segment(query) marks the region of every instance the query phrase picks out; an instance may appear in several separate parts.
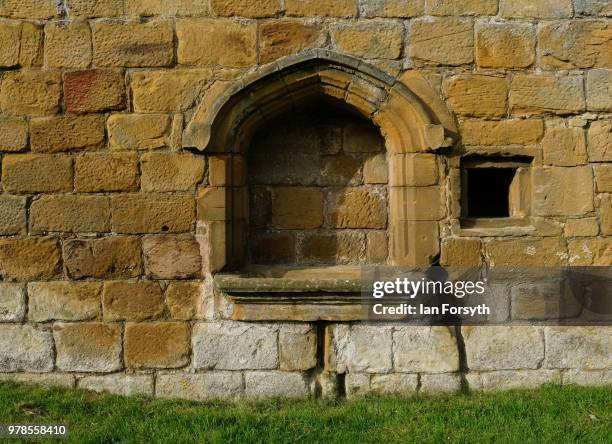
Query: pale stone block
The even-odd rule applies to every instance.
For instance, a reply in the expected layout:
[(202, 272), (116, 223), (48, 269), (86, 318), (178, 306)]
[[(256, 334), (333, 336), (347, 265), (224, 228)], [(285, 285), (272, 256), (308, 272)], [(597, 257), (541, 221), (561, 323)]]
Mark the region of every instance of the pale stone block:
[(0, 371), (5, 372), (17, 372), (21, 371), (40, 372), (49, 372), (53, 370), (54, 351), (53, 346), (53, 341), (51, 332), (38, 329), (29, 325), (0, 325)]
[(547, 326), (544, 330), (546, 345), (546, 358), (543, 365), (547, 368), (566, 368), (599, 370), (612, 368), (612, 327), (608, 326), (571, 327), (563, 326), (556, 327)]
[(393, 333), (393, 347), (395, 370), (402, 372), (411, 372), (444, 373), (459, 370), (459, 358), (456, 340), (449, 327), (407, 326), (405, 327), (396, 327)]
[(155, 393), (157, 397), (166, 398), (176, 398), (189, 399), (201, 401), (206, 401), (214, 399), (226, 399), (236, 398), (240, 396), (243, 390), (243, 380), (241, 372), (223, 372), (216, 371), (195, 374), (183, 373), (162, 373), (157, 376), (155, 388)]
[(149, 375), (123, 374), (116, 374), (100, 376), (86, 376), (80, 379), (77, 384), (78, 388), (98, 392), (107, 392), (124, 396), (137, 395), (153, 395), (153, 375)]
[(4, 283), (0, 283), (0, 322), (21, 322), (24, 318), (26, 310), (26, 302), (24, 289), (21, 284)]
[(555, 383), (558, 384), (562, 381), (560, 371), (539, 369), (540, 370), (525, 370), (503, 371), (481, 372), (469, 372), (466, 376), (469, 385), (472, 390), (481, 391), (493, 391), (519, 389), (533, 389), (545, 384)]
[(308, 397), (310, 393), (308, 385), (305, 378), (301, 373), (273, 371), (255, 371), (251, 372), (245, 372), (245, 395), (250, 398), (260, 399), (281, 397), (286, 398), (303, 398)]

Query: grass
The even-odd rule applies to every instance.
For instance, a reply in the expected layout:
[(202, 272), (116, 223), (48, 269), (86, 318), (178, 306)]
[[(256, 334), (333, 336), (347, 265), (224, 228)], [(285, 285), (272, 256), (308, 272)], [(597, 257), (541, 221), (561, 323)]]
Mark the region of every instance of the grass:
[[(504, 392), (488, 394), (463, 394), (427, 397), (377, 398), (334, 402), (322, 400), (246, 402), (239, 403), (221, 402), (200, 403), (139, 397), (125, 397), (56, 388), (46, 389), (2, 381), (0, 385), (0, 423), (67, 423), (70, 429), (68, 439), (57, 442), (92, 443), (122, 443), (261, 442), (284, 443), (298, 442), (345, 443), (519, 443), (612, 443), (612, 387), (598, 388), (583, 388), (572, 386), (546, 386), (537, 390)], [(1, 442), (12, 442), (1, 438)]]

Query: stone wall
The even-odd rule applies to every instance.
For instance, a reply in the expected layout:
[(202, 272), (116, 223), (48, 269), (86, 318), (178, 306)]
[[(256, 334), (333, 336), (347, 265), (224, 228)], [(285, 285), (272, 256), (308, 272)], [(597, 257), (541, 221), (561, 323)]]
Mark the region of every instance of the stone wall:
[[(612, 9), (606, 0), (0, 0), (0, 377), (99, 390), (207, 399), (216, 397), (333, 396), (376, 393), (529, 387), (550, 381), (594, 385), (612, 382), (610, 327), (559, 327), (545, 326), (452, 328), (329, 322), (238, 322), (224, 319), (224, 300), (214, 289), (212, 276), (233, 253), (240, 231), (226, 223), (228, 207), (234, 216), (250, 209), (230, 204), (246, 185), (262, 183), (246, 169), (244, 154), (229, 157), (212, 149), (198, 150), (183, 137), (190, 122), (207, 120), (223, 91), (239, 91), (253, 73), (281, 70), (284, 57), (321, 47), (362, 62), (341, 100), (366, 110), (362, 97), (374, 97), (388, 86), (363, 83), (358, 72), (382, 71), (390, 85), (402, 85), (423, 102), (422, 112), (438, 116), (424, 126), (428, 148), (391, 152), (391, 139), (408, 136), (381, 131), (386, 147), (390, 223), (346, 228), (364, 229), (366, 255), (346, 262), (383, 263), (387, 253), (369, 250), (368, 244), (386, 246), (385, 235), (405, 247), (410, 264), (475, 265), (612, 265)], [(500, 158), (528, 163), (527, 172), (516, 180), (512, 211), (502, 224), (466, 220), (464, 162), (472, 157), (484, 162)], [(379, 127), (387, 117), (374, 107), (368, 117)], [(338, 94), (329, 84), (342, 79), (331, 74), (320, 94)], [(364, 170), (378, 155), (358, 158)], [(253, 101), (273, 92), (261, 89)], [(257, 167), (264, 177), (269, 165)]]

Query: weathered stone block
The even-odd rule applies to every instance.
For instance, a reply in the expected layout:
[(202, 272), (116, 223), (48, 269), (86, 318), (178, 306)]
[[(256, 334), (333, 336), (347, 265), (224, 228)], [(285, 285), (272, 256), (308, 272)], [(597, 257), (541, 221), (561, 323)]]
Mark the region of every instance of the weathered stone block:
[(568, 219), (565, 224), (564, 235), (567, 237), (591, 237), (596, 236), (599, 232), (599, 228), (598, 223), (596, 218), (592, 217), (590, 218), (572, 219)]
[(25, 292), (23, 286), (19, 284), (4, 283), (0, 283), (0, 322), (21, 322), (24, 318), (26, 310), (26, 303)]
[(44, 34), (42, 26), (38, 24), (29, 22), (23, 22), (21, 32), (21, 42), (19, 58), (19, 64), (23, 67), (38, 67), (43, 65), (43, 58), (44, 54), (43, 49)]
[(209, 84), (212, 74), (210, 70), (198, 69), (181, 69), (177, 70), (151, 71), (136, 72), (132, 74), (131, 85), (134, 108), (135, 112), (169, 112), (184, 111), (192, 107), (201, 96), (205, 88)]
[(75, 379), (74, 375), (62, 373), (10, 373), (0, 374), (0, 380), (5, 381), (13, 381), (18, 383), (33, 384), (45, 387), (53, 387), (74, 388), (75, 384)]
[(43, 71), (21, 70), (4, 74), (0, 89), (0, 109), (4, 112), (15, 114), (32, 115), (34, 116), (56, 114), (59, 110), (61, 92), (60, 79), (60, 73), (52, 71)]
[(102, 69), (92, 69), (65, 73), (64, 78), (64, 100), (66, 107), (66, 111), (74, 113), (97, 112), (107, 110), (116, 110), (125, 108), (126, 100), (124, 77), (123, 72), (118, 70)]
[(468, 116), (493, 117), (500, 117), (506, 115), (508, 88), (507, 80), (502, 77), (479, 75), (464, 74), (451, 77), (445, 84), (445, 89), (450, 105), (456, 114)]
[(408, 327), (396, 327), (393, 333), (393, 351), (395, 370), (402, 372), (410, 372), (441, 373), (457, 371), (459, 367), (459, 354), (455, 337), (448, 327), (431, 327), (412, 326)]
[(511, 313), (512, 319), (535, 320), (558, 319), (568, 317), (574, 317), (580, 314), (583, 307), (570, 288), (566, 288), (562, 282), (545, 282), (543, 283), (532, 283), (513, 286), (511, 290)]
[(518, 145), (531, 145), (537, 143), (541, 138), (544, 133), (544, 125), (542, 120), (538, 119), (521, 120), (517, 119), (511, 120), (490, 121), (474, 120), (465, 120), (461, 125), (462, 142), (466, 145), (485, 145), (489, 146)]
[(345, 387), (347, 399), (356, 399), (365, 396), (369, 394), (371, 390), (370, 381), (371, 376), (369, 374), (359, 373), (348, 373), (345, 378)]
[(107, 392), (124, 396), (143, 395), (153, 395), (154, 386), (153, 383), (153, 375), (121, 374), (111, 374), (113, 375), (95, 376), (86, 376), (78, 380), (78, 388), (98, 392)]
[(559, 238), (529, 239), (511, 239), (490, 241), (485, 244), (486, 252), (491, 266), (556, 266), (565, 265), (567, 258), (567, 254), (564, 243)]
[(439, 237), (439, 229), (437, 221), (414, 221), (392, 220), (390, 226), (393, 233), (390, 258), (393, 265), (402, 266), (411, 265), (425, 266), (431, 265), (440, 252)]
[(89, 115), (85, 116), (72, 116), (50, 117), (35, 118), (30, 121), (30, 144), (33, 152), (44, 153), (54, 153), (65, 151), (80, 149), (97, 149), (102, 145), (105, 139), (104, 116), (98, 115)]
[(0, 16), (6, 16), (19, 18), (38, 19), (48, 19), (57, 15), (58, 15), (57, 3), (53, 0), (5, 0), (0, 6)]
[(123, 14), (124, 6), (122, 2), (118, 2), (115, 0), (68, 0), (68, 12), (71, 17), (77, 16), (90, 18), (101, 17), (111, 17), (118, 16)]
[(482, 372), (469, 372), (466, 376), (469, 386), (472, 390), (481, 391), (493, 391), (519, 389), (533, 389), (545, 384), (560, 384), (561, 380), (561, 375), (559, 371), (539, 369), (537, 370), (521, 370)]
[(267, 398), (275, 398), (279, 397), (286, 398), (304, 398), (309, 396), (310, 392), (309, 387), (304, 376), (299, 373), (290, 372), (270, 371), (266, 372), (260, 371), (245, 372), (245, 395), (250, 398), (262, 399)]
[(22, 193), (53, 192), (72, 191), (73, 183), (72, 161), (69, 156), (57, 155), (42, 155), (24, 154), (22, 155), (13, 155), (5, 156), (2, 160), (2, 184), (5, 191), (10, 192)]
[(612, 5), (606, 0), (574, 0), (574, 10), (577, 15), (584, 15), (589, 16), (591, 15), (598, 16), (596, 15), (609, 17), (612, 16)]
[(27, 238), (8, 238), (0, 239), (0, 276), (5, 280), (18, 280), (23, 281), (47, 279), (51, 279), (57, 276), (61, 271), (61, 251), (57, 239), (50, 237), (31, 237)]
[(138, 161), (138, 154), (130, 152), (122, 152), (109, 154), (87, 153), (76, 157), (75, 168), (75, 190), (78, 192), (101, 192), (124, 191), (135, 191), (139, 188)]
[(111, 372), (121, 369), (121, 326), (117, 324), (89, 323), (54, 323), (53, 332), (57, 353), (56, 367), (64, 371), (87, 372)]
[(542, 141), (543, 147), (543, 159), (545, 164), (559, 166), (571, 166), (582, 165), (588, 162), (587, 157), (585, 137), (584, 131), (580, 128), (548, 128)]
[(5, 116), (0, 116), (0, 151), (7, 152), (21, 151), (26, 147), (28, 135), (27, 121), (25, 119), (21, 118)]
[[(318, 233), (306, 234), (301, 242), (299, 250), (303, 262), (308, 264), (325, 263), (332, 264), (363, 263), (365, 258), (365, 237), (363, 233), (355, 232), (341, 232), (328, 234)], [(287, 253), (289, 253), (289, 246), (287, 246)]]
[(178, 50), (177, 55), (179, 64), (190, 65), (241, 67), (248, 66), (255, 63), (257, 59), (256, 45), (257, 35), (257, 29), (255, 23), (247, 22), (239, 22), (234, 20), (206, 19), (183, 19), (176, 22), (176, 30), (178, 41)]
[(105, 196), (59, 195), (44, 196), (31, 203), (30, 210), (30, 228), (36, 232), (62, 232), (87, 233), (106, 232), (110, 230), (110, 205), (109, 198)]
[(600, 218), (601, 230), (602, 234), (607, 235), (612, 235), (612, 194), (605, 194), (601, 196), (600, 205)]
[(364, 162), (363, 169), (363, 176), (365, 184), (386, 184), (389, 180), (389, 168), (385, 154), (379, 154), (369, 158)]
[(168, 115), (162, 114), (113, 114), (108, 119), (107, 123), (108, 129), (109, 143), (110, 149), (135, 149), (139, 150), (160, 148), (166, 146), (167, 142), (167, 137), (170, 130), (171, 119)]
[(118, 233), (144, 233), (181, 232), (190, 230), (195, 219), (195, 200), (193, 196), (183, 195), (147, 194), (143, 195), (135, 194), (127, 194), (111, 197), (112, 217), (112, 229)]
[(131, 0), (125, 3), (125, 9), (126, 15), (135, 15), (147, 17), (155, 15), (172, 16), (208, 15), (210, 11), (209, 3), (207, 1), (197, 0)]
[(153, 282), (139, 281), (135, 282), (123, 281), (108, 281), (104, 285), (102, 300), (104, 319), (113, 321), (118, 320), (132, 320), (136, 321), (157, 318), (163, 313), (165, 306), (161, 289), (157, 282)]
[(202, 302), (202, 284), (199, 282), (174, 282), (169, 284), (166, 290), (166, 302), (172, 318), (179, 320), (191, 320), (195, 319), (199, 316)]
[[(251, 237), (250, 241), (251, 243), (250, 250), (254, 260), (258, 263), (264, 264), (268, 263), (289, 262), (295, 261), (296, 253), (296, 240), (294, 235), (290, 232), (275, 232), (271, 233), (261, 233)], [(308, 239), (303, 242), (305, 243), (303, 255), (309, 257)]]
[(594, 239), (574, 240), (568, 242), (569, 264), (573, 266), (587, 266), (591, 265), (596, 266), (608, 266), (612, 265), (612, 243), (608, 239), (604, 238), (602, 239)]
[(148, 277), (155, 279), (186, 279), (199, 276), (200, 274), (202, 263), (200, 252), (200, 247), (194, 236), (190, 234), (184, 234), (182, 235), (163, 235), (145, 236), (143, 240), (143, 247), (145, 262), (145, 270)]
[(196, 184), (200, 182), (203, 178), (204, 172), (204, 157), (187, 153), (183, 154), (175, 153), (145, 153), (141, 159), (141, 182), (142, 190), (148, 192), (185, 191), (193, 190)]
[(229, 372), (217, 371), (196, 374), (182, 373), (158, 374), (156, 382), (156, 396), (164, 398), (174, 398), (191, 399), (201, 401), (206, 401), (214, 399), (220, 399), (237, 398), (243, 391), (242, 373), (238, 372)]
[(214, 12), (219, 16), (232, 16), (255, 17), (272, 17), (280, 12), (280, 3), (276, 0), (211, 0), (211, 5)]
[(608, 37), (612, 31), (612, 26), (605, 22), (575, 20), (573, 21), (556, 21), (543, 23), (539, 30), (540, 58), (540, 65), (546, 69), (565, 69), (599, 67), (610, 67), (612, 63), (612, 43)]
[(546, 344), (546, 358), (543, 365), (547, 368), (605, 369), (609, 369), (612, 365), (612, 356), (610, 352), (612, 345), (610, 340), (611, 336), (611, 329), (607, 326), (597, 326), (581, 327), (549, 326), (544, 328), (544, 332)]
[(391, 371), (393, 366), (392, 349), (392, 327), (382, 326), (352, 325), (350, 332), (349, 342), (346, 345), (336, 344), (336, 348), (342, 350), (339, 358), (341, 362), (343, 361), (348, 368), (349, 372), (386, 373)]
[(386, 232), (378, 231), (372, 231), (367, 233), (367, 263), (375, 264), (378, 263), (385, 263), (387, 259), (389, 250), (388, 245), (388, 237)]
[(612, 120), (600, 120), (592, 123), (589, 129), (587, 139), (588, 140), (587, 147), (588, 156), (591, 162), (607, 162), (612, 161)]
[(85, 240), (66, 240), (64, 244), (64, 260), (68, 276), (73, 279), (90, 278), (107, 279), (136, 277), (142, 273), (141, 247), (139, 238), (127, 236), (112, 236), (97, 239)]
[(378, 131), (374, 128), (370, 126), (361, 124), (350, 124), (345, 126), (344, 130), (342, 132), (342, 148), (345, 153), (376, 153), (384, 150), (384, 141)]
[(320, 190), (315, 188), (295, 187), (279, 187), (274, 189), (272, 201), (272, 216), (271, 227), (281, 229), (308, 229), (317, 228), (321, 226), (323, 222), (323, 196)]
[(189, 347), (190, 333), (188, 324), (179, 322), (160, 322), (156, 323), (127, 323), (125, 330), (125, 348), (124, 353), (126, 366), (130, 368), (176, 368), (186, 365), (189, 360)]
[(361, 162), (353, 157), (347, 156), (335, 156), (331, 157), (322, 158), (322, 168), (319, 179), (319, 183), (323, 186), (356, 186), (362, 184)]
[(574, 384), (582, 386), (609, 386), (612, 382), (612, 371), (608, 370), (601, 370), (603, 371), (594, 370), (586, 371), (570, 369), (563, 372), (563, 384)]
[(591, 111), (612, 111), (612, 69), (594, 69), (588, 71), (586, 81), (586, 93), (587, 109)]
[(476, 62), (478, 66), (485, 68), (526, 68), (533, 64), (535, 57), (536, 34), (533, 26), (529, 24), (509, 23), (483, 23), (476, 25)]
[(89, 66), (92, 60), (92, 54), (91, 33), (87, 21), (75, 20), (70, 22), (48, 22), (45, 26), (45, 66), (53, 68), (85, 68)]
[(427, 7), (426, 12), (431, 15), (438, 16), (467, 15), (495, 15), (497, 12), (497, 0), (431, 0), (427, 2)]
[(254, 324), (226, 321), (215, 321), (217, 322), (199, 323), (194, 326), (192, 337), (193, 358), (192, 365), (197, 368), (228, 370), (259, 369), (274, 369), (278, 367), (277, 328), (263, 324)]
[(524, 0), (500, 0), (499, 12), (502, 17), (515, 18), (531, 17), (534, 18), (558, 18), (571, 17), (573, 12), (571, 0), (540, 0), (536, 1)]
[(372, 375), (370, 379), (370, 389), (372, 393), (379, 395), (408, 395), (416, 393), (418, 385), (418, 374), (411, 374), (393, 373), (395, 374), (379, 375)]
[(170, 21), (159, 20), (145, 23), (129, 22), (92, 22), (92, 32), (94, 53), (93, 60), (94, 64), (99, 67), (111, 66), (116, 67), (150, 67), (171, 65), (174, 61), (174, 33)]
[(429, 186), (425, 187), (389, 187), (391, 212), (397, 220), (417, 221), (432, 220), (439, 220), (444, 216), (445, 210), (444, 205), (443, 192), (441, 188), (437, 186)]
[(26, 199), (22, 197), (3, 195), (0, 198), (0, 235), (9, 235), (18, 234), (26, 228)]
[(510, 109), (513, 114), (538, 114), (543, 113), (570, 114), (585, 110), (585, 101), (583, 93), (583, 84), (581, 76), (564, 76), (560, 77), (546, 74), (518, 74), (513, 77), (511, 85), (510, 100)]
[(389, 163), (389, 168), (390, 176), (389, 185), (393, 187), (406, 186), (413, 186), (417, 187), (434, 185), (438, 183), (438, 170), (436, 156), (432, 154), (420, 154), (399, 154), (390, 156)]
[(551, 215), (581, 215), (593, 211), (593, 170), (588, 166), (570, 168), (554, 167), (535, 168), (533, 172), (533, 214), (542, 216)]
[(280, 370), (287, 371), (306, 371), (316, 366), (317, 362), (317, 338), (315, 329), (309, 325), (302, 325), (291, 324), (281, 326), (279, 332), (279, 352)]
[(466, 351), (467, 363), (470, 370), (500, 370), (523, 369), (537, 369), (544, 359), (544, 343), (543, 334), (540, 328), (531, 326), (480, 326), (478, 327), (462, 327)]
[(336, 0), (332, 1), (328, 0), (286, 0), (285, 5), (286, 14), (292, 16), (303, 16), (348, 17), (353, 17), (357, 15), (357, 3), (353, 0)]
[(264, 22), (259, 25), (259, 29), (260, 63), (267, 63), (287, 55), (295, 54), (307, 48), (319, 46), (323, 46), (327, 33), (324, 32), (322, 26), (318, 24), (311, 24), (293, 20), (274, 21)]
[(430, 394), (459, 392), (461, 388), (461, 380), (459, 374), (453, 373), (444, 373), (442, 374), (422, 374), (420, 380), (420, 393), (426, 393)]
[(474, 59), (473, 21), (468, 19), (452, 18), (424, 18), (412, 21), (410, 29), (410, 43), (409, 52), (411, 59), (420, 63), (434, 65), (459, 65), (472, 63)]
[(330, 225), (336, 228), (385, 228), (387, 220), (387, 201), (386, 196), (383, 190), (371, 188), (353, 187), (349, 187), (332, 192), (328, 201), (328, 215)]
[(372, 21), (364, 23), (353, 23), (349, 25), (340, 25), (332, 29), (331, 33), (332, 39), (336, 47), (343, 51), (363, 58), (372, 59), (380, 58), (385, 59), (397, 59), (400, 55), (402, 50), (404, 30), (401, 24), (392, 22), (392, 23)]
[(48, 331), (41, 330), (29, 325), (0, 325), (0, 371), (7, 372), (29, 371), (36, 372), (49, 372), (53, 370), (53, 363), (54, 355), (52, 334)]
[(360, 2), (359, 6), (360, 12), (360, 16), (369, 18), (376, 17), (380, 17), (391, 18), (395, 17), (400, 18), (407, 18), (421, 15), (424, 11), (424, 0), (372, 0), (374, 1)]
[(0, 24), (0, 67), (9, 68), (19, 64), (20, 41), (21, 37), (21, 23), (17, 21), (2, 21)]
[(441, 247), (441, 255), (440, 264), (444, 266), (467, 267), (477, 267), (481, 265), (482, 261), (482, 255), (481, 251), (482, 247), (480, 240), (474, 239), (451, 239), (443, 239)]
[(53, 320), (75, 321), (93, 319), (100, 315), (100, 308), (102, 284), (98, 282), (78, 282), (59, 281), (55, 282), (36, 282), (28, 284), (28, 293), (29, 301), (28, 320), (36, 322), (43, 322)]

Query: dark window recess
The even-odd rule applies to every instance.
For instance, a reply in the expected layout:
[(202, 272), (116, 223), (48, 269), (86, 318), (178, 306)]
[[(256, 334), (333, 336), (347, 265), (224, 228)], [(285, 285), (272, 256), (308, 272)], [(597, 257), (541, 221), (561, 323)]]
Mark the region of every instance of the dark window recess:
[(479, 217), (494, 218), (509, 217), (510, 213), (509, 208), (509, 200), (510, 186), (516, 173), (516, 168), (467, 168), (467, 206), (468, 212), (467, 216), (474, 218)]

